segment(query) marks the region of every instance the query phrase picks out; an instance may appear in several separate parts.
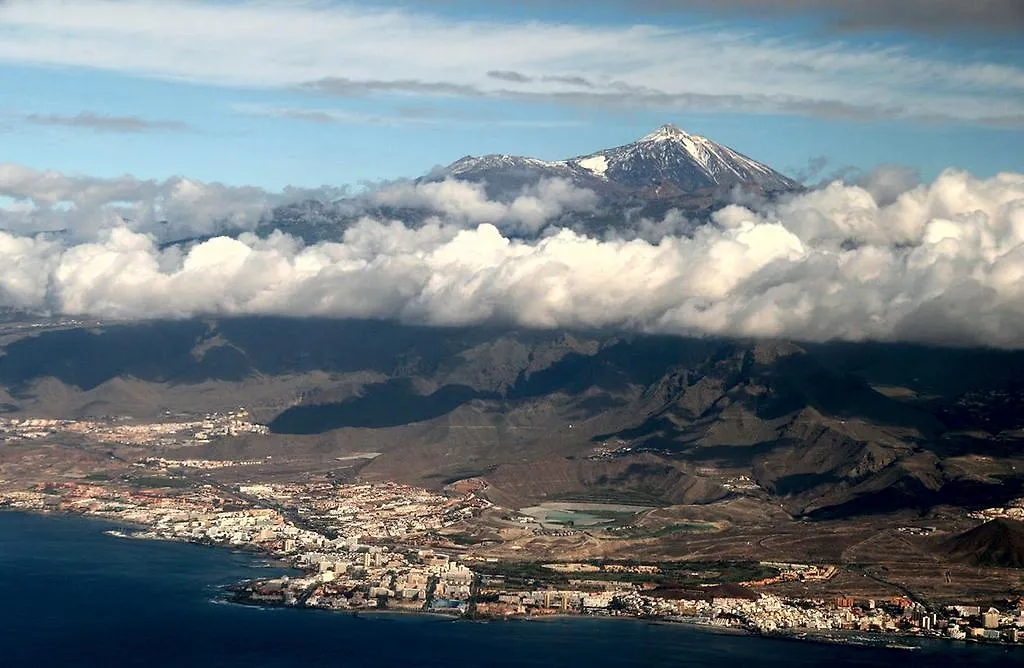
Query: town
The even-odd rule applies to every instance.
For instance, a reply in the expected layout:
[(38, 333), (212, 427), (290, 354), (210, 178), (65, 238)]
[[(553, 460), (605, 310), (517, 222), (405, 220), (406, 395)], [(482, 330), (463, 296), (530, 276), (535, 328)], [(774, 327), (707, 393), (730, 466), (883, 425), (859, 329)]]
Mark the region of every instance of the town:
[(104, 419), (76, 420), (32, 417), (28, 418), (0, 418), (0, 443), (38, 440), (59, 437), (82, 437), (86, 442), (131, 446), (155, 446), (174, 447), (199, 445), (209, 443), (219, 438), (247, 434), (267, 434), (268, 430), (266, 426), (252, 422), (247, 410), (241, 408), (230, 412), (205, 414), (200, 416), (183, 415), (174, 419), (168, 414), (166, 421), (152, 422), (113, 417)]
[(147, 539), (175, 540), (247, 550), (263, 555), (291, 574), (240, 583), (230, 589), (229, 598), (236, 603), (353, 611), (391, 610), (498, 619), (564, 615), (630, 616), (740, 630), (752, 633), (793, 635), (834, 642), (889, 643), (901, 636), (1012, 643), (1024, 642), (1024, 599), (1008, 600), (1001, 609), (962, 604), (933, 609), (905, 597), (857, 600), (846, 595), (830, 599), (801, 599), (780, 596), (763, 590), (775, 582), (827, 580), (837, 575), (837, 566), (772, 562), (755, 564), (765, 577), (734, 582), (711, 582), (688, 588), (665, 585), (670, 569), (697, 565), (602, 561), (519, 564), (465, 554), (437, 533), (471, 518), (493, 505), (474, 490), (445, 495), (396, 483), (350, 484), (324, 480), (290, 484), (248, 483), (229, 488), (211, 483), (178, 489), (69, 482), (38, 484), (29, 490), (0, 492), (0, 507), (90, 515), (115, 522), (110, 535)]

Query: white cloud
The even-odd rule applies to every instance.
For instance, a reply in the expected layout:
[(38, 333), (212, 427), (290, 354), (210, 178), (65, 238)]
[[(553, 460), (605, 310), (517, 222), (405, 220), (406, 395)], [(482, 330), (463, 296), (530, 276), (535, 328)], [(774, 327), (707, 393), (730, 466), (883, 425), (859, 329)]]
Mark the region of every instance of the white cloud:
[[(200, 314), (269, 314), (391, 318), (440, 325), (504, 322), (527, 327), (616, 327), (645, 331), (806, 339), (905, 340), (1024, 348), (1024, 174), (1004, 174), (983, 181), (960, 171), (945, 171), (931, 184), (904, 183), (905, 192), (893, 193), (894, 178), (865, 179), (865, 186), (836, 184), (755, 209), (735, 205), (717, 212), (714, 222), (683, 236), (676, 233), (685, 222), (674, 213), (665, 221), (648, 221), (634, 240), (592, 238), (567, 230), (551, 231), (537, 239), (514, 239), (493, 223), (516, 227), (587, 199), (558, 182), (522, 195), (530, 205), (489, 201), (477, 187), (449, 183), (402, 187), (380, 197), (427, 205), (437, 214), (418, 226), (364, 218), (347, 229), (341, 242), (306, 246), (279, 231), (264, 240), (247, 233), (236, 239), (220, 237), (187, 248), (160, 249), (149, 234), (114, 225), (81, 243), (0, 233), (0, 304), (110, 317), (185, 317)], [(64, 192), (56, 174), (43, 179), (54, 193)]]
[(437, 212), (451, 219), (466, 223), (492, 223), (503, 229), (529, 234), (536, 234), (550, 221), (567, 211), (590, 212), (597, 210), (599, 198), (594, 192), (576, 187), (565, 179), (547, 179), (525, 189), (508, 203), (488, 199), (483, 184), (447, 179), (443, 181), (422, 183), (404, 182), (391, 184), (370, 194), (369, 199), (376, 204), (392, 207), (424, 209)]
[(164, 240), (216, 233), (229, 229), (251, 228), (275, 206), (315, 197), (324, 198), (337, 197), (343, 191), (331, 188), (311, 189), (290, 188), (281, 193), (271, 193), (255, 187), (236, 187), (175, 177), (161, 181), (136, 179), (130, 176), (106, 179), (82, 176), (71, 176), (55, 171), (41, 171), (10, 163), (0, 163), (0, 197), (8, 201), (8, 206), (0, 206), (0, 229), (21, 234), (65, 230), (75, 239), (89, 238), (100, 231), (119, 226), (155, 234)]
[(836, 41), (802, 41), (713, 28), (678, 29), (645, 25), (623, 27), (561, 23), (503, 23), (444, 18), (421, 11), (377, 9), (344, 4), (277, 1), (202, 3), (186, 0), (140, 0), (130, 3), (113, 0), (11, 0), (0, 5), (0, 62), (36, 65), (89, 67), (134, 75), (235, 86), (276, 87), (323, 81), (318, 89), (351, 96), (491, 96), (570, 105), (640, 106), (669, 110), (708, 108), (826, 116), (949, 120), (1012, 126), (1024, 125), (1024, 68), (993, 62), (964, 62), (944, 56), (886, 46)]
[(328, 125), (362, 125), (392, 127), (412, 126), (431, 127), (454, 125), (461, 127), (546, 128), (574, 128), (584, 124), (580, 121), (566, 120), (524, 120), (482, 117), (478, 114), (460, 114), (449, 111), (445, 112), (429, 107), (407, 107), (398, 109), (397, 113), (387, 114), (366, 113), (334, 108), (277, 107), (251, 104), (236, 104), (231, 107), (242, 114)]

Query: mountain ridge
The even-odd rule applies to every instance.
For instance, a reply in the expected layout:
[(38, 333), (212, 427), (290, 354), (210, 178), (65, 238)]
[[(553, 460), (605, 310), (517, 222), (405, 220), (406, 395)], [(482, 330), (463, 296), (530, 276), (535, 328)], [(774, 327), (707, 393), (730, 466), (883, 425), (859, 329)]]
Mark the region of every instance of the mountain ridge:
[(701, 136), (688, 133), (672, 124), (665, 124), (632, 143), (600, 150), (589, 154), (558, 160), (547, 160), (507, 154), (492, 154), (481, 156), (466, 156), (418, 181), (427, 182), (450, 178), (486, 182), (492, 195), (500, 194), (495, 188), (495, 181), (501, 181), (501, 190), (512, 184), (519, 186), (547, 178), (564, 178), (581, 187), (588, 187), (608, 198), (631, 196), (649, 199), (660, 199), (697, 194), (703, 191), (723, 192), (737, 186), (761, 190), (765, 194), (797, 190), (801, 185), (771, 168), (728, 147)]
[[(599, 237), (610, 232), (628, 237), (636, 236), (637, 221), (664, 219), (673, 209), (693, 227), (708, 222), (713, 211), (734, 201), (738, 190), (746, 197), (770, 198), (804, 189), (799, 183), (731, 148), (667, 124), (630, 143), (556, 161), (499, 153), (476, 156), (468, 155), (403, 184), (419, 188), (453, 181), (480, 185), (489, 199), (507, 204), (534, 192), (546, 182), (564, 181), (578, 189), (592, 191), (596, 197), (596, 206), (583, 210), (567, 209), (546, 223)], [(256, 226), (255, 233), (264, 237), (279, 229), (310, 244), (325, 241), (342, 241), (345, 229), (365, 217), (402, 220), (406, 225), (416, 226), (441, 213), (425, 201), (395, 202), (379, 196), (385, 189), (335, 201), (308, 200), (277, 207)], [(531, 236), (540, 230), (525, 231), (511, 228), (502, 231), (509, 236)], [(202, 240), (185, 238), (176, 244)]]
[[(387, 322), (243, 318), (24, 329), (0, 343), (0, 401), (9, 417), (150, 416), (248, 408), (255, 420), (272, 425), (268, 438), (211, 444), (193, 456), (253, 458), (279, 454), (329, 461), (354, 449), (383, 453), (361, 469), (365, 476), (437, 485), (459, 478), (481, 477), (510, 498), (528, 500), (588, 492), (664, 498), (665, 502), (711, 500), (743, 476), (744, 495), (798, 517), (825, 519), (909, 510), (922, 513), (946, 504), (977, 508), (1013, 499), (1024, 491), (1024, 477), (1016, 469), (1020, 438), (1014, 430), (983, 434), (979, 428), (995, 428), (987, 413), (949, 411), (967, 397), (1004, 396), (998, 389), (1024, 372), (1024, 353), (945, 349), (941, 369), (893, 378), (899, 362), (937, 354), (920, 346), (862, 345), (854, 355), (848, 345), (737, 341), (578, 331), (543, 332), (480, 328), (426, 328)], [(505, 465), (557, 461), (560, 474), (540, 484), (530, 468)]]

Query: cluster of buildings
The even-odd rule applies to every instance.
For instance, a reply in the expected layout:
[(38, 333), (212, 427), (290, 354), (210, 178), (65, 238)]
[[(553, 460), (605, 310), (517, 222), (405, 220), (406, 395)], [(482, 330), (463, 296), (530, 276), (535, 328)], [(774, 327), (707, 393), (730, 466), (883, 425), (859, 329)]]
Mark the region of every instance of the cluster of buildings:
[(352, 539), (346, 539), (321, 551), (303, 553), (294, 563), (304, 571), (302, 577), (284, 577), (247, 582), (235, 588), (235, 600), (239, 602), (336, 610), (386, 609), (415, 611), (428, 610), (459, 614), (468, 613), (476, 574), (457, 561), (429, 550), (406, 551), (394, 550), (382, 545), (364, 545)]
[(782, 582), (788, 582), (799, 581), (804, 582), (829, 580), (836, 576), (839, 571), (837, 567), (833, 565), (801, 564), (776, 562), (759, 562), (763, 566), (776, 569), (780, 572), (773, 576), (743, 583), (743, 585), (751, 587), (762, 587)]
[(722, 487), (728, 490), (732, 491), (747, 492), (756, 491), (761, 489), (760, 485), (751, 477), (746, 475), (740, 475), (722, 483)]
[(991, 608), (952, 606), (931, 612), (921, 604), (902, 597), (879, 601), (872, 600), (856, 601), (848, 597), (829, 600), (785, 598), (739, 586), (710, 587), (691, 591), (676, 591), (662, 595), (641, 583), (591, 579), (569, 580), (568, 586), (520, 588), (510, 587), (503, 576), (481, 576), (474, 609), (476, 614), (502, 618), (564, 614), (579, 614), (646, 617), (741, 629), (762, 634), (792, 634), (806, 632), (850, 632), (1017, 643), (1024, 642), (1024, 600), (1011, 604), (1006, 612)]
[(558, 562), (554, 563), (543, 564), (543, 568), (560, 573), (605, 573), (655, 575), (661, 573), (661, 569), (658, 565), (636, 564), (604, 563), (599, 564), (575, 562)]
[(323, 537), (292, 525), (276, 510), (248, 505), (209, 486), (186, 490), (138, 489), (66, 482), (38, 485), (30, 491), (0, 493), (0, 505), (24, 509), (42, 509), (101, 517), (134, 527), (133, 536), (255, 549), (270, 553), (283, 553), (300, 545), (317, 546), (322, 545)]
[(616, 439), (612, 441), (607, 441), (598, 446), (593, 449), (587, 459), (596, 461), (616, 459), (616, 458), (628, 456), (633, 453), (633, 449), (629, 442), (621, 439)]
[(266, 459), (246, 460), (223, 460), (189, 459), (176, 460), (159, 457), (147, 457), (141, 462), (144, 466), (163, 471), (178, 469), (188, 469), (211, 470), (244, 466), (258, 466), (266, 463)]
[[(381, 543), (381, 539), (401, 539), (433, 531), (464, 519), (482, 505), (473, 494), (453, 499), (408, 486), (389, 483), (378, 485), (245, 485), (236, 496), (209, 485), (181, 490), (136, 488), (67, 482), (38, 485), (27, 491), (0, 492), (0, 507), (85, 514), (110, 519), (134, 528), (110, 531), (115, 535), (191, 542), (248, 549), (282, 559), (304, 573), (301, 577), (286, 577), (245, 583), (235, 590), (239, 601), (336, 609), (363, 608), (433, 609), (466, 613), (476, 574), (454, 558), (428, 550), (400, 551)], [(327, 532), (294, 518), (291, 511), (329, 525)]]
[(197, 419), (159, 422), (139, 422), (116, 418), (100, 420), (74, 420), (39, 418), (0, 418), (0, 441), (36, 440), (59, 436), (79, 436), (94, 442), (134, 446), (162, 446), (171, 447), (204, 444), (223, 437), (251, 434), (268, 434), (267, 426), (252, 422), (247, 410), (239, 409), (231, 412), (206, 414)]
[(38, 440), (58, 433), (74, 423), (74, 421), (42, 418), (36, 418), (12, 419), (0, 418), (0, 441), (31, 440)]
[(235, 600), (246, 603), (355, 611), (365, 609), (426, 610), (469, 616), (501, 618), (559, 614), (624, 615), (650, 617), (743, 629), (763, 634), (844, 631), (1024, 643), (1024, 600), (1013, 601), (1003, 609), (957, 606), (936, 610), (906, 598), (858, 601), (848, 597), (828, 600), (787, 598), (756, 590), (787, 580), (830, 579), (837, 571), (831, 566), (765, 562), (780, 574), (743, 585), (698, 586), (690, 591), (657, 585), (665, 574), (659, 564), (562, 562), (544, 564), (533, 572), (551, 574), (522, 577), (494, 558), (462, 557), (436, 550), (413, 547), (420, 540), (489, 506), (472, 489), (455, 498), (396, 483), (354, 484), (318, 482), (287, 484), (247, 484), (232, 490), (209, 485), (180, 489), (148, 489), (111, 484), (47, 483), (24, 491), (0, 492), (0, 506), (86, 514), (112, 519), (130, 528), (114, 534), (228, 546), (274, 556), (298, 570), (297, 575), (244, 582), (233, 589)]
[(982, 608), (978, 606), (951, 606), (946, 609), (946, 618), (942, 620), (933, 620), (936, 628), (943, 628), (948, 636), (955, 639), (973, 639), (1017, 643), (1024, 642), (1024, 599), (1019, 599), (1010, 610), (1004, 612), (992, 607)]
[(1020, 498), (1008, 502), (1006, 506), (989, 508), (969, 513), (969, 517), (980, 520), (987, 521), (999, 518), (1004, 518), (1018, 520), (1024, 520), (1024, 498)]
[(491, 506), (489, 502), (472, 492), (459, 497), (451, 498), (422, 489), (392, 482), (369, 484), (340, 484), (331, 482), (280, 484), (252, 484), (239, 486), (239, 492), (249, 497), (294, 509), (301, 516), (310, 519), (330, 533), (347, 538), (363, 538), (379, 540), (396, 539), (410, 535), (431, 532), (456, 524)]

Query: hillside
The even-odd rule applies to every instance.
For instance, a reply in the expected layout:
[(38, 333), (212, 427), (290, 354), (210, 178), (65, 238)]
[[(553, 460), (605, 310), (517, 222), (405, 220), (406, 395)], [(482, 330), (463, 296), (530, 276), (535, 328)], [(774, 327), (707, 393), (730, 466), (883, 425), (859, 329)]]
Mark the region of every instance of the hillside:
[(997, 518), (945, 541), (941, 547), (942, 551), (955, 560), (977, 566), (1012, 568), (1024, 568), (1024, 522), (1001, 518)]
[[(74, 417), (131, 415), (144, 418), (245, 407), (277, 433), (270, 441), (239, 444), (248, 455), (285, 453), (327, 461), (351, 451), (381, 452), (361, 469), (368, 478), (409, 480), (435, 486), (463, 477), (483, 477), (504, 497), (531, 500), (569, 494), (642, 493), (662, 503), (693, 503), (735, 494), (771, 501), (792, 515), (820, 519), (950, 505), (989, 506), (1020, 494), (1024, 484), (1016, 463), (1019, 439), (1015, 432), (995, 432), (985, 410), (955, 411), (966, 397), (997, 396), (1004, 414), (1013, 395), (993, 391), (1024, 372), (1023, 353), (873, 345), (868, 356), (846, 354), (847, 344), (809, 345), (584, 332), (412, 327), (388, 322), (248, 318), (33, 328), (5, 336), (0, 359), (0, 396), (7, 414)], [(934, 359), (941, 354), (944, 363), (918, 375), (898, 371), (906, 358)], [(231, 444), (213, 444), (205, 451), (216, 456), (235, 456)]]
[[(410, 182), (414, 186), (427, 186), (449, 180), (481, 185), (490, 199), (509, 203), (545, 181), (558, 180), (595, 194), (596, 206), (568, 210), (550, 222), (555, 225), (597, 235), (613, 232), (630, 235), (637, 220), (663, 218), (673, 209), (679, 217), (699, 226), (708, 220), (711, 211), (732, 201), (738, 189), (747, 196), (770, 197), (803, 189), (801, 185), (773, 169), (713, 140), (686, 132), (673, 125), (664, 125), (634, 142), (585, 155), (553, 160), (503, 154), (467, 156)], [(418, 226), (438, 213), (425, 201), (395, 201), (384, 191), (331, 202), (308, 200), (280, 207), (258, 224), (257, 233), (265, 236), (278, 229), (310, 243), (340, 240), (348, 226), (366, 215), (380, 220), (401, 220), (407, 225)], [(513, 229), (506, 232), (514, 236), (530, 236), (531, 231)]]

